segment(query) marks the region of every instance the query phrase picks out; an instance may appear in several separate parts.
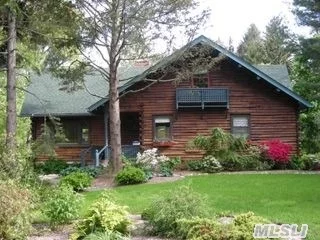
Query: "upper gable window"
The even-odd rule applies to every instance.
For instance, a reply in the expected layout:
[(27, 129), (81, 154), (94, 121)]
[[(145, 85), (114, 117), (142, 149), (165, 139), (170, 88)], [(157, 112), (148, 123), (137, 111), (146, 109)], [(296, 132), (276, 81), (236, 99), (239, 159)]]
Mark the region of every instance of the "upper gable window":
[(208, 88), (209, 84), (208, 83), (209, 81), (208, 74), (195, 74), (193, 77), (193, 82), (192, 80), (193, 86), (193, 87), (198, 88)]

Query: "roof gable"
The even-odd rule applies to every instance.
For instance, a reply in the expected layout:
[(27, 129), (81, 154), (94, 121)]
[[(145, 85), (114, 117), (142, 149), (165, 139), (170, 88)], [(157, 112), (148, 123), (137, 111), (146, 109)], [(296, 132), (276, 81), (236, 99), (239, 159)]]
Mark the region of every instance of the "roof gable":
[[(28, 91), (37, 95), (26, 94), (26, 98), (21, 113), (22, 116), (41, 116), (50, 114), (55, 115), (91, 115), (91, 112), (108, 101), (108, 85), (102, 75), (96, 72), (85, 76), (86, 88), (70, 94), (59, 90), (59, 81), (48, 73), (40, 76), (33, 76), (31, 85), (29, 86)], [(151, 73), (155, 72), (159, 69), (172, 63), (180, 57), (184, 52), (193, 47), (200, 44), (205, 44), (215, 49), (227, 57), (257, 76), (257, 78), (265, 81), (270, 85), (282, 92), (298, 103), (301, 109), (313, 106), (297, 94), (293, 93), (286, 66), (282, 65), (252, 65), (247, 62), (233, 53), (222, 47), (204, 36), (200, 36), (172, 54), (164, 58), (152, 66), (136, 67), (132, 66), (125, 69), (120, 69), (119, 74), (120, 78), (125, 80), (120, 82), (119, 92), (122, 92), (138, 82), (142, 81)]]

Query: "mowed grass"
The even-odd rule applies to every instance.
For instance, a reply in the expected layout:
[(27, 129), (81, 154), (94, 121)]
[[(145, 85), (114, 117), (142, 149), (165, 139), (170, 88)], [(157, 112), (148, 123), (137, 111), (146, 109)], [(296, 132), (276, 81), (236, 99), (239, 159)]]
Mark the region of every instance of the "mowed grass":
[[(188, 184), (196, 191), (207, 196), (207, 204), (211, 214), (223, 213), (241, 213), (251, 211), (272, 221), (278, 223), (293, 223), (300, 224), (304, 223), (309, 224), (309, 230), (308, 239), (318, 239), (320, 235), (320, 175), (292, 174), (215, 174), (211, 175), (207, 175), (188, 177), (178, 181), (174, 182), (154, 184), (145, 184), (113, 188), (118, 203), (129, 207), (129, 211), (133, 213), (141, 213), (153, 199), (160, 195), (166, 194), (166, 191), (173, 189), (181, 185)], [(85, 201), (82, 210), (82, 215), (86, 212), (90, 204), (99, 197), (103, 191), (85, 192)]]

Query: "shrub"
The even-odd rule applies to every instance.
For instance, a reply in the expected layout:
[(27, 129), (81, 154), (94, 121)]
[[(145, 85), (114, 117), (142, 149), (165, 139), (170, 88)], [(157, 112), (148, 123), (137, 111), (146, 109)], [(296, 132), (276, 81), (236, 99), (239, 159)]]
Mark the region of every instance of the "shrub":
[(26, 239), (29, 232), (31, 226), (30, 221), (29, 211), (31, 207), (31, 196), (30, 192), (26, 189), (21, 187), (16, 183), (12, 181), (8, 180), (9, 181), (0, 181), (0, 235), (0, 239), (6, 239), (10, 240), (17, 239)]
[(145, 175), (149, 175), (149, 173), (159, 173), (160, 171), (160, 165), (165, 162), (169, 161), (171, 160), (167, 157), (163, 155), (159, 155), (158, 150), (157, 148), (151, 148), (153, 149), (148, 149), (146, 150), (142, 153), (138, 153), (137, 155), (137, 159), (135, 165), (137, 167), (141, 168), (147, 174)]
[(93, 203), (84, 219), (80, 220), (76, 225), (76, 233), (72, 235), (72, 239), (81, 239), (86, 236), (92, 233), (101, 232), (112, 232), (116, 233), (127, 234), (129, 227), (131, 223), (128, 217), (127, 207), (121, 206), (115, 204), (111, 196), (108, 192), (104, 192), (100, 198), (94, 203)]
[(300, 158), (303, 163), (304, 167), (304, 169), (309, 170), (320, 170), (320, 153), (316, 153), (318, 154), (305, 154), (300, 157), (302, 158)]
[(190, 160), (192, 161), (188, 161), (187, 164), (188, 169), (192, 171), (201, 171), (202, 169), (202, 162), (198, 160)]
[(178, 226), (180, 235), (182, 239), (199, 240), (209, 240), (213, 239), (220, 240), (237, 240), (241, 239), (250, 240), (254, 240), (252, 235), (255, 224), (262, 223), (268, 223), (268, 221), (262, 217), (256, 216), (251, 212), (243, 214), (237, 215), (234, 219), (232, 223), (228, 224), (222, 224), (213, 219), (204, 218), (200, 218), (182, 219), (178, 220)]
[(92, 182), (93, 179), (88, 173), (84, 172), (73, 172), (68, 175), (64, 177), (62, 177), (60, 181), (60, 185), (68, 185), (72, 187), (74, 191), (83, 191), (85, 188), (90, 186)]
[(58, 159), (51, 157), (43, 163), (38, 164), (36, 167), (37, 170), (45, 174), (59, 174), (60, 172), (68, 167), (68, 165), (66, 161), (59, 159)]
[(181, 159), (178, 157), (174, 158), (170, 158), (168, 161), (162, 162), (160, 164), (159, 175), (161, 176), (168, 177), (173, 175), (173, 170), (174, 172), (175, 167), (181, 163)]
[(222, 155), (219, 157), (219, 161), (222, 166), (224, 170), (231, 171), (240, 171), (244, 169), (244, 164), (240, 157), (239, 159), (239, 154), (235, 152), (233, 152), (229, 151), (231, 152), (226, 152)]
[(148, 208), (144, 210), (142, 216), (147, 219), (151, 227), (154, 234), (167, 236), (168, 237), (174, 236), (178, 236), (178, 229), (177, 220), (181, 218), (189, 218), (197, 216), (206, 216), (205, 198), (199, 194), (193, 191), (190, 187), (186, 186), (182, 186), (174, 190), (163, 193), (155, 199), (152, 202)]
[(253, 233), (254, 226), (259, 223), (261, 224), (268, 223), (270, 222), (259, 216), (255, 216), (253, 212), (249, 212), (247, 213), (241, 214), (236, 216), (234, 220), (234, 224), (233, 229), (230, 233), (231, 239), (239, 239), (254, 240), (252, 233)]
[(73, 191), (71, 187), (66, 185), (62, 185), (62, 186), (52, 189), (48, 198), (44, 203), (42, 211), (49, 219), (51, 225), (54, 226), (58, 224), (68, 223), (69, 222), (76, 217), (79, 209), (81, 200), (80, 196)]
[(227, 225), (223, 225), (215, 220), (214, 219), (194, 217), (195, 218), (187, 219), (180, 219), (176, 222), (178, 223), (179, 234), (182, 239), (187, 239), (208, 240), (215, 239), (219, 240), (223, 240), (230, 239), (229, 237), (228, 239), (228, 233), (232, 227), (233, 226)]
[(100, 232), (92, 233), (85, 237), (84, 240), (129, 240), (129, 238), (118, 232), (106, 231), (104, 232)]
[(202, 170), (205, 172), (209, 173), (213, 173), (218, 172), (222, 170), (222, 167), (219, 161), (213, 156), (209, 155), (209, 156), (204, 157), (202, 161)]
[(87, 173), (94, 178), (95, 177), (98, 175), (101, 169), (102, 168), (89, 167), (85, 167), (69, 166), (61, 171), (60, 174), (61, 176), (65, 176), (70, 174), (74, 172), (82, 172)]
[(115, 178), (116, 182), (120, 185), (124, 185), (137, 184), (142, 183), (146, 181), (146, 176), (143, 170), (142, 170), (138, 168), (129, 166), (130, 167), (126, 167), (117, 174)]
[(277, 164), (287, 164), (290, 160), (290, 154), (292, 150), (292, 146), (289, 144), (284, 143), (280, 140), (276, 139), (275, 140), (271, 140), (263, 142), (262, 145), (262, 146), (264, 150), (264, 154), (267, 159), (269, 159)]

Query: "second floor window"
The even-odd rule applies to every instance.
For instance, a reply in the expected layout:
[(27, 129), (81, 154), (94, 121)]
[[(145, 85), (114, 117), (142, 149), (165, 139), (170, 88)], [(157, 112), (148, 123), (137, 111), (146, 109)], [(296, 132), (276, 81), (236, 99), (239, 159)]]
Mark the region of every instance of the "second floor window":
[(193, 76), (192, 83), (193, 87), (198, 88), (208, 88), (209, 84), (208, 83), (209, 81), (208, 74), (197, 74)]

